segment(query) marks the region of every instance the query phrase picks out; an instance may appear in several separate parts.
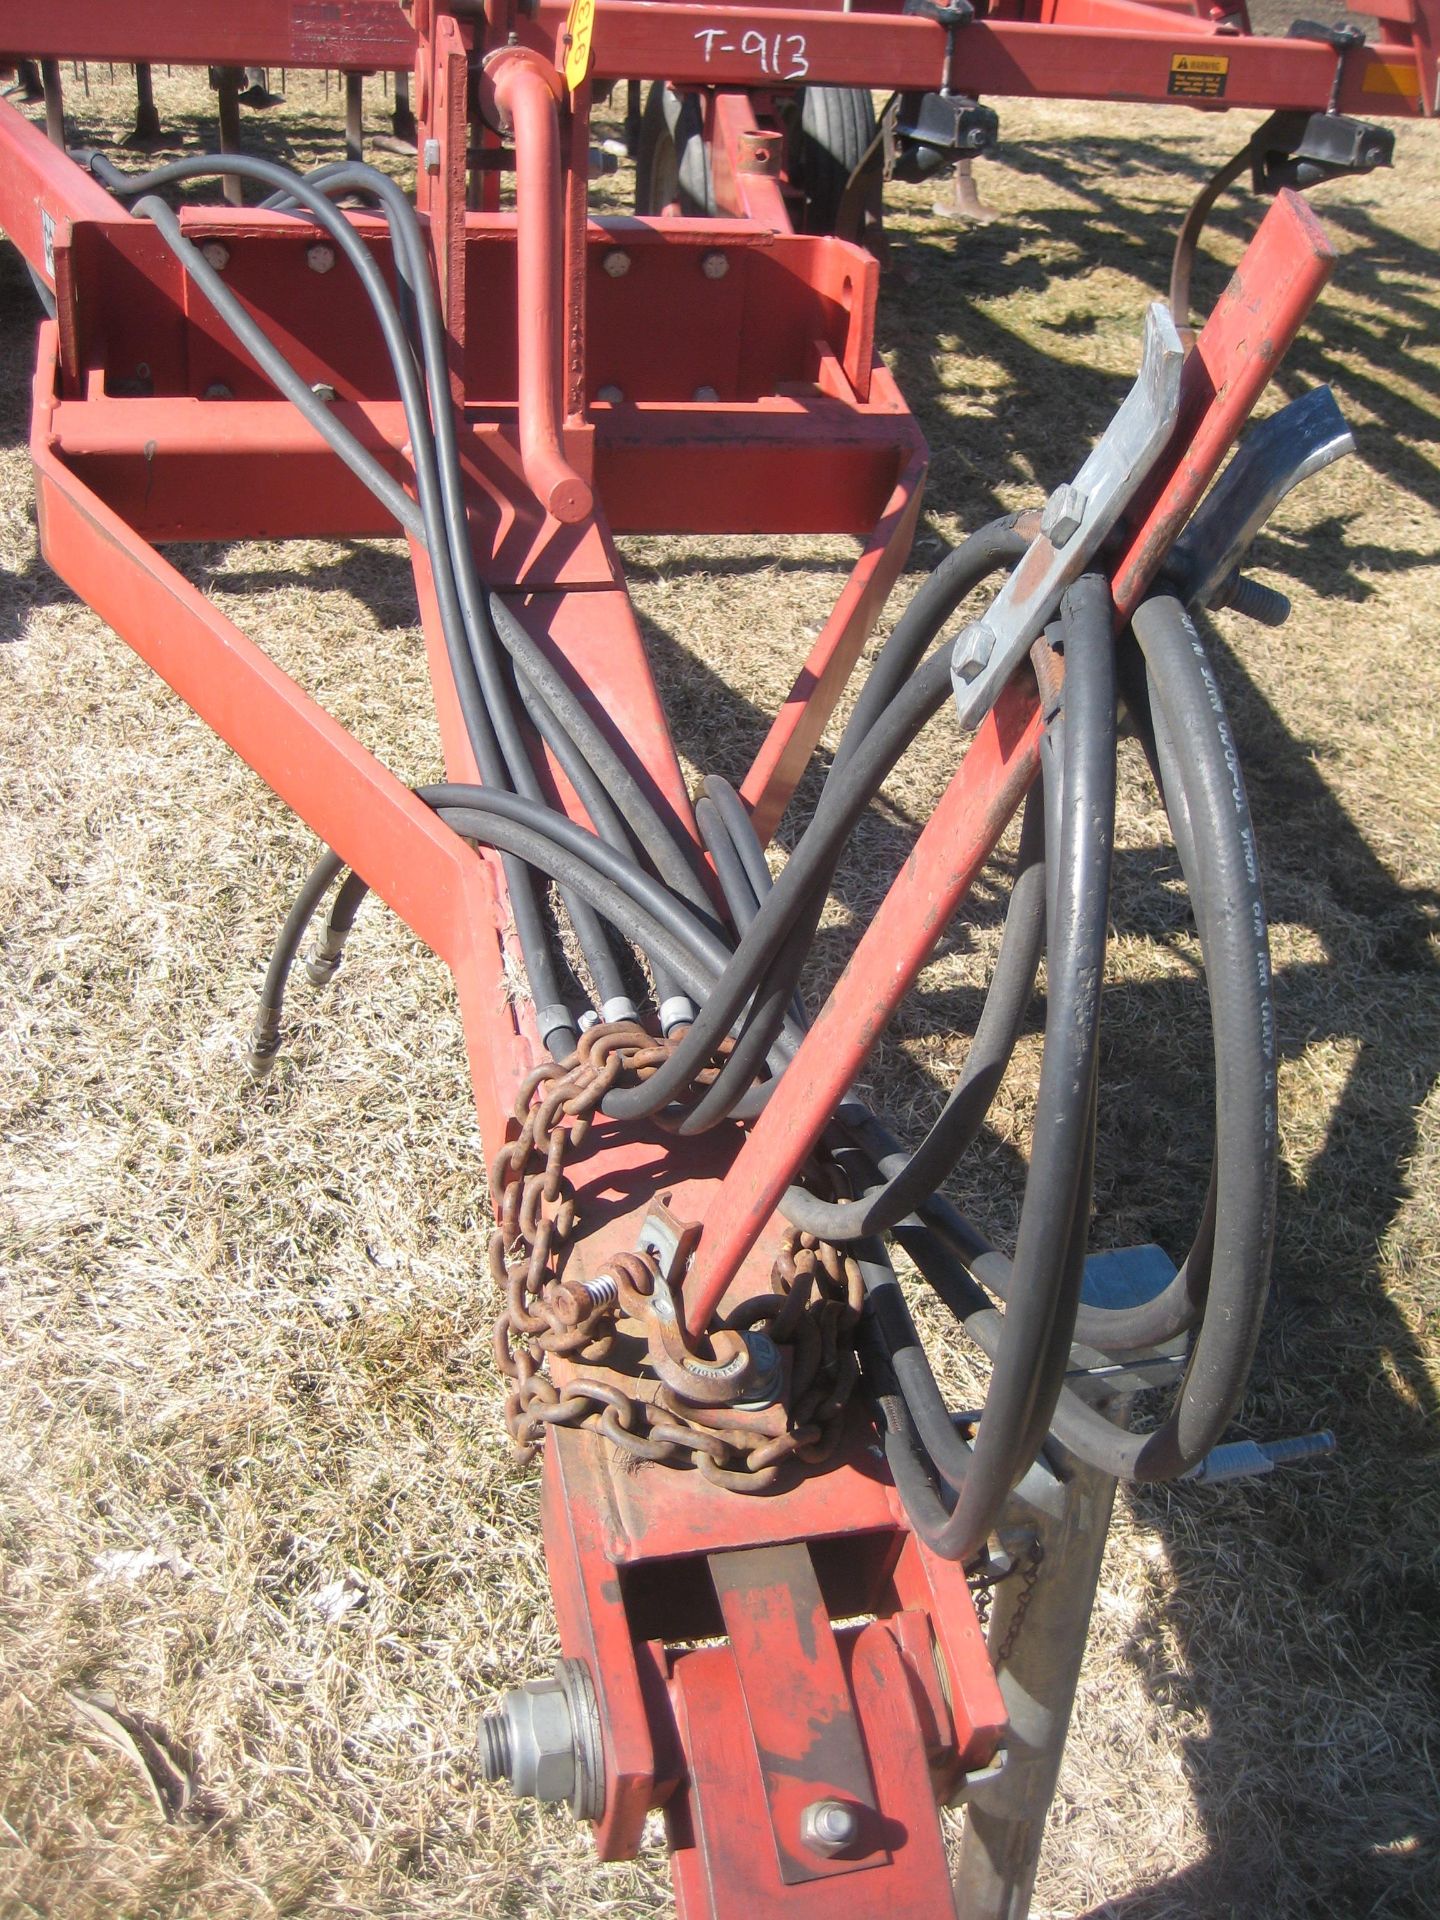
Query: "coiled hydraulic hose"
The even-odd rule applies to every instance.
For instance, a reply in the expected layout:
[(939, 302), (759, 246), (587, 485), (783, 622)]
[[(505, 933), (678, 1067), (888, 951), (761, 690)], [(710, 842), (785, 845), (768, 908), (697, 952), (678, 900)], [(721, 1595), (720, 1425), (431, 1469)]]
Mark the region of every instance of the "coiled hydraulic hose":
[[(1144, 660), (1157, 733), (1163, 736), (1164, 798), (1186, 820), (1192, 898), (1211, 996), (1216, 1076), (1216, 1166), (1194, 1246), (1170, 1287), (1140, 1309), (1082, 1309), (1052, 1344), (1043, 1366), (1047, 1427), (1071, 1451), (1105, 1471), (1136, 1480), (1168, 1480), (1188, 1472), (1216, 1445), (1239, 1404), (1260, 1330), (1272, 1253), (1277, 1155), (1275, 1024), (1270, 1000), (1268, 943), (1254, 833), (1220, 687), (1192, 621), (1174, 598), (1158, 597), (1138, 609), (1133, 628)], [(938, 1426), (927, 1363), (894, 1280), (865, 1268), (879, 1307), (870, 1336), (877, 1396), (895, 1481), (921, 1501), (912, 1517), (938, 1541), (936, 1479), (953, 1481), (955, 1451)], [(934, 1196), (896, 1234), (967, 1330), (998, 1365), (1021, 1284), (1015, 1268)], [(1199, 1328), (1173, 1410), (1153, 1433), (1131, 1434), (1119, 1429), (1064, 1383), (1065, 1357), (1074, 1336), (1108, 1351), (1134, 1351), (1149, 1328), (1173, 1329), (1178, 1324)], [(1004, 1317), (989, 1303), (978, 1281), (1008, 1303)], [(1067, 668), (1066, 696), (1076, 689), (1072, 670)], [(1037, 1111), (1046, 1114), (1043, 1083)]]
[[(1068, 591), (1062, 603), (1060, 633), (1066, 661), (1059, 813), (1060, 836), (1053, 896), (1045, 1046), (1036, 1105), (1037, 1119), (1018, 1233), (1012, 1285), (981, 1421), (951, 1510), (938, 1527), (921, 1514), (911, 1514), (934, 1550), (947, 1557), (970, 1559), (983, 1544), (1049, 1423), (1051, 1407), (1040, 1399), (1057, 1330), (1068, 1352), (1088, 1219), (1101, 981), (1104, 969), (1116, 780), (1113, 616), (1108, 581), (1088, 575)], [(875, 1320), (908, 1406), (913, 1401), (902, 1370), (930, 1372), (921, 1348), (890, 1340), (884, 1292)], [(914, 1396), (923, 1410), (929, 1396)]]
[[(1062, 696), (1046, 714), (1041, 779), (1026, 806), (999, 960), (964, 1069), (946, 1107), (915, 1153), (905, 1154), (874, 1115), (848, 1101), (826, 1136), (859, 1197), (835, 1203), (794, 1185), (781, 1208), (798, 1227), (854, 1246), (868, 1290), (862, 1345), (896, 1482), (919, 1530), (937, 1551), (966, 1559), (976, 1552), (1048, 1431), (1106, 1470), (1154, 1480), (1182, 1473), (1211, 1447), (1236, 1407), (1257, 1337), (1274, 1228), (1275, 1042), (1255, 842), (1217, 682), (1183, 608), (1162, 596), (1143, 605), (1119, 654), (1119, 687), (1161, 786), (1193, 904), (1213, 1000), (1217, 1140), (1210, 1191), (1191, 1252), (1171, 1286), (1142, 1308), (1102, 1309), (1080, 1303), (1093, 1175), (1098, 1031), (1115, 789), (1117, 662), (1108, 585), (1092, 575), (1066, 593), (1051, 640), (1066, 662)], [(695, 822), (719, 884), (713, 892), (694, 832), (630, 767), (548, 651), (477, 575), (441, 326), (425, 241), (408, 200), (382, 173), (349, 162), (304, 178), (246, 155), (183, 161), (128, 179), (92, 155), (91, 169), (151, 219), (241, 345), (429, 556), (449, 660), (481, 784), (447, 783), (417, 790), (460, 835), (500, 852), (543, 1035), (557, 1055), (570, 1052), (577, 1029), (540, 890), (558, 885), (603, 1007), (630, 1008), (626, 953), (638, 950), (683, 1037), (648, 1081), (607, 1094), (606, 1113), (695, 1132), (759, 1110), (804, 1033), (799, 983), (838, 860), (857, 820), (918, 733), (950, 697), (949, 645), (934, 644), (968, 592), (1026, 552), (1031, 530), (1013, 515), (974, 534), (928, 577), (882, 650), (844, 730), (813, 818), (781, 873), (773, 879), (738, 795), (713, 776), (701, 788)], [(217, 172), (247, 177), (324, 229), (358, 276), (390, 354), (410, 440), (416, 497), (337, 421), (185, 235), (159, 189)], [(937, 1191), (978, 1132), (1027, 1014), (1042, 948), (1047, 958), (1046, 1032), (1033, 1149), (1012, 1262)], [(1064, 1384), (1073, 1341), (1128, 1353), (1188, 1328), (1197, 1338), (1173, 1413), (1153, 1434), (1122, 1434)], [(890, 1232), (994, 1363), (984, 1409), (969, 1441), (952, 1422), (878, 1236)], [(277, 1045), (286, 982), (307, 926), (340, 878), (310, 969), (319, 980), (333, 972), (367, 885), (327, 851), (306, 881), (282, 930), (266, 977), (256, 1051)], [(365, 242), (329, 196), (358, 189), (379, 203), (391, 235), (398, 303)], [(594, 834), (547, 806), (527, 719), (594, 822)]]

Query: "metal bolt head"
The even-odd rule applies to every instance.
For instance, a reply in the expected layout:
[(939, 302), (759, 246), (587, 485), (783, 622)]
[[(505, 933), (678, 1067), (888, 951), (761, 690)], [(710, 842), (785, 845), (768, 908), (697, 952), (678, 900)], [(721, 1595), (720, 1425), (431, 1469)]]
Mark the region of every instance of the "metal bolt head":
[(629, 273), (632, 264), (630, 255), (622, 249), (616, 248), (607, 251), (603, 257), (602, 264), (604, 272), (610, 277), (619, 279)]
[(970, 623), (957, 636), (952, 653), (952, 678), (958, 681), (969, 681), (977, 677), (988, 665), (994, 650), (994, 636), (983, 620)]
[(211, 268), (217, 272), (223, 272), (229, 262), (229, 250), (221, 242), (213, 240), (204, 243), (201, 248), (202, 257)]
[(597, 391), (596, 396), (597, 401), (609, 404), (620, 404), (624, 398), (622, 389), (612, 384), (602, 385)]
[(1056, 549), (1065, 546), (1079, 529), (1083, 520), (1088, 499), (1074, 484), (1067, 483), (1056, 488), (1047, 501), (1040, 520), (1040, 531)]
[(332, 270), (337, 260), (334, 251), (330, 246), (322, 244), (313, 244), (307, 248), (306, 259), (310, 270), (318, 274), (325, 274)]
[(214, 401), (228, 400), (234, 397), (231, 388), (223, 382), (217, 381), (211, 381), (205, 388), (202, 396), (205, 400)]
[(729, 260), (724, 252), (712, 250), (701, 256), (701, 269), (706, 278), (717, 281), (725, 277), (729, 270)]
[(834, 1798), (812, 1802), (802, 1812), (800, 1823), (801, 1843), (812, 1853), (825, 1858), (833, 1857), (853, 1846), (859, 1836), (860, 1824), (857, 1808)]
[(701, 402), (713, 403), (718, 402), (719, 397), (717, 389), (709, 385), (702, 385), (695, 388), (692, 395), (692, 401)]

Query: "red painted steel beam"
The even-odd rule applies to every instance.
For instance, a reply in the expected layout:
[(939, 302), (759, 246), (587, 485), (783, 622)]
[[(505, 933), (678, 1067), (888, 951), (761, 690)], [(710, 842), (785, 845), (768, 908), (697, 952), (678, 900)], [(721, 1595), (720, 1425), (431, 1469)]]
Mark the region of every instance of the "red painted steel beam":
[[(976, 830), (1004, 768), (997, 764), (992, 723), (1003, 714), (997, 703), (823, 1010), (731, 1167), (685, 1283), (686, 1319), (693, 1333), (707, 1327), (742, 1260), (851, 1083), (945, 923), (931, 918), (938, 899), (949, 916), (970, 882), (957, 886), (956, 866), (983, 838)], [(1113, 577), (1117, 611), (1121, 618), (1133, 611), (1333, 270), (1334, 256), (1323, 229), (1301, 196), (1287, 190), (1276, 199), (1186, 361), (1176, 431), (1132, 515), (1128, 544)], [(1001, 700), (1034, 699), (1028, 668), (1020, 669)], [(943, 815), (956, 815), (957, 826), (931, 834)]]
[(556, 70), (529, 50), (506, 47), (488, 58), (482, 76), (482, 96), (493, 100), (514, 138), (516, 166), (518, 326), (517, 330), (520, 438), (525, 477), (537, 499), (555, 519), (570, 525), (585, 519), (593, 508), (592, 489), (568, 461), (561, 443), (566, 305), (563, 296), (563, 212), (558, 106), (563, 87)]
[[(872, 547), (881, 521), (889, 544), (897, 476), (923, 460), (923, 444), (909, 416), (866, 415), (835, 401), (594, 409), (595, 473), (608, 527), (620, 532), (854, 533)], [(289, 402), (158, 398), (60, 401), (51, 419), (56, 448), (93, 489), (150, 541), (384, 536), (396, 530), (385, 511)], [(604, 531), (593, 522), (573, 529), (546, 522), (524, 488), (514, 421), (479, 418), (476, 409), (459, 439), (476, 517), (491, 519), (491, 584), (597, 585), (613, 579), (613, 560)], [(407, 435), (399, 402), (337, 401), (332, 412), (399, 476), (409, 469), (399, 454)]]
[[(662, 72), (678, 84), (751, 89), (809, 84), (939, 89), (946, 75), (946, 35), (931, 21), (885, 13), (821, 13), (801, 8), (654, 6), (642, 0), (599, 0), (594, 33), (594, 71), (597, 79)], [(954, 79), (957, 87), (979, 95), (1157, 102), (1187, 98), (1173, 83), (1175, 55), (1195, 50), (1195, 37), (1159, 15), (1149, 30), (1068, 27), (995, 20), (976, 21), (958, 37)], [(1336, 53), (1320, 41), (1217, 35), (1213, 51), (1227, 61), (1223, 93), (1206, 104), (1241, 108), (1322, 110), (1328, 105), (1336, 67)], [(1348, 56), (1339, 107), (1347, 113), (1417, 116), (1433, 111), (1433, 102), (1423, 97), (1414, 53), (1407, 49), (1371, 45)], [(552, 48), (568, 12), (561, 0), (542, 0), (533, 22), (521, 27), (537, 47)]]
[[(637, 0), (599, 0), (594, 39), (596, 77), (615, 78), (662, 72), (678, 81), (745, 88), (798, 83), (938, 87), (944, 75), (944, 35), (935, 24), (889, 12), (844, 13), (816, 8), (655, 6)], [(166, 0), (66, 0), (26, 16), (15, 51), (42, 56), (199, 64), (216, 63), (373, 69), (408, 67), (416, 50), (409, 17), (394, 0), (251, 0), (243, 7), (216, 0), (176, 8)], [(1113, 29), (995, 20), (974, 23), (960, 40), (956, 84), (982, 94), (1164, 101), (1172, 97), (1170, 58), (1196, 36), (1168, 10), (1136, 8), (1157, 22)], [(1324, 45), (1252, 36), (1223, 36), (1227, 69), (1223, 106), (1323, 109), (1328, 103), (1336, 56)], [(1340, 105), (1344, 112), (1412, 116), (1434, 112), (1435, 9), (1421, 1), (1413, 27), (1414, 45), (1367, 47), (1349, 56)], [(536, 17), (521, 23), (521, 37), (549, 58), (568, 15), (568, 0), (543, 0)]]
[(59, 347), (54, 322), (41, 326), (31, 441), (42, 552), (49, 565), (349, 863), (355, 866), (423, 941), (453, 965), (463, 963), (477, 862), (473, 852), (395, 777), (228, 620), (222, 612), (94, 495), (58, 458), (48, 431)]
[(998, 842), (1037, 772), (1041, 721), (1035, 689), (1021, 674), (1008, 686), (981, 725), (968, 752), (766, 1107), (750, 1131), (713, 1205), (684, 1287), (686, 1321), (693, 1334), (706, 1329), (750, 1246), (764, 1229), (786, 1188), (856, 1078), (865, 1060)]
[(367, 69), (408, 67), (414, 59), (416, 42), (409, 15), (395, 0), (215, 0), (90, 0), (53, 0), (49, 6), (25, 9), (23, 19), (0, 20), (0, 32), (9, 50), (29, 56), (197, 65), (218, 64)]
[(903, 470), (884, 512), (744, 780), (740, 795), (750, 807), (754, 826), (762, 842), (769, 841), (800, 779), (909, 553), (921, 503), (927, 458), (922, 446)]
[(115, 219), (116, 203), (92, 178), (65, 156), (47, 137), (43, 128), (6, 100), (0, 98), (0, 227), (35, 271), (54, 290), (57, 248), (68, 247), (72, 225), (77, 220)]
[(1179, 413), (1170, 455), (1157, 462), (1156, 474), (1126, 517), (1133, 537), (1113, 576), (1116, 607), (1122, 618), (1132, 613), (1334, 270), (1336, 255), (1321, 224), (1301, 195), (1286, 188), (1277, 196), (1187, 357), (1182, 375)]

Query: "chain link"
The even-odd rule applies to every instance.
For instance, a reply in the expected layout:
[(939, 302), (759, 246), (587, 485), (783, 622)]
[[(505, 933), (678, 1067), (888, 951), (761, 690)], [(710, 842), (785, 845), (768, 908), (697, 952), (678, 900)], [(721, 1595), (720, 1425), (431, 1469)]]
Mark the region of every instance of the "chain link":
[(995, 1590), (1002, 1582), (1020, 1576), (1021, 1587), (1000, 1645), (991, 1649), (991, 1665), (998, 1670), (1007, 1662), (1013, 1652), (1030, 1606), (1039, 1577), (1044, 1550), (1038, 1537), (1029, 1536), (1022, 1559), (997, 1568), (993, 1561), (981, 1566), (970, 1576), (969, 1585), (978, 1621), (983, 1635), (988, 1636)]
[[(578, 1219), (565, 1164), (583, 1146), (601, 1102), (618, 1081), (643, 1082), (666, 1061), (683, 1032), (660, 1041), (634, 1022), (592, 1026), (568, 1062), (544, 1064), (522, 1082), (513, 1110), (512, 1136), (495, 1156), (490, 1175), (497, 1205), (488, 1263), (504, 1304), (493, 1328), (495, 1362), (506, 1379), (505, 1420), (520, 1459), (532, 1459), (549, 1426), (593, 1428), (633, 1461), (694, 1467), (712, 1481), (737, 1491), (759, 1492), (774, 1484), (791, 1458), (814, 1465), (834, 1451), (859, 1371), (852, 1341), (864, 1301), (863, 1277), (853, 1257), (809, 1234), (788, 1232), (771, 1272), (772, 1294), (748, 1299), (708, 1338), (709, 1355), (687, 1343), (669, 1284), (646, 1252), (616, 1255), (604, 1273), (585, 1283), (563, 1278)], [(774, 1363), (761, 1391), (756, 1356), (772, 1356)]]

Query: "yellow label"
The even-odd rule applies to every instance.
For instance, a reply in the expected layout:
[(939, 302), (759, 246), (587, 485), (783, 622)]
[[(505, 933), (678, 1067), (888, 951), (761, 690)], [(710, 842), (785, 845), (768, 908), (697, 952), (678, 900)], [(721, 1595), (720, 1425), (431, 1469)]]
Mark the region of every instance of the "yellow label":
[(1168, 86), (1169, 96), (1212, 99), (1224, 97), (1230, 62), (1228, 56), (1192, 53), (1176, 53), (1171, 56)]
[(1361, 92), (1368, 95), (1385, 95), (1418, 98), (1420, 90), (1418, 75), (1412, 66), (1400, 66), (1376, 60), (1366, 67), (1362, 81)]
[(572, 0), (565, 30), (565, 49), (564, 76), (568, 88), (573, 92), (583, 83), (587, 76), (591, 65), (595, 11), (595, 0)]

